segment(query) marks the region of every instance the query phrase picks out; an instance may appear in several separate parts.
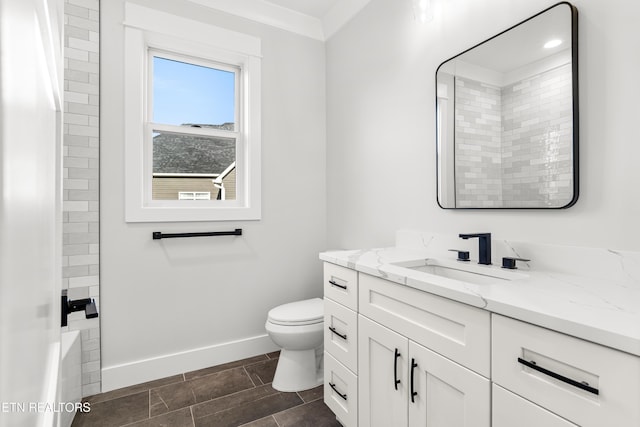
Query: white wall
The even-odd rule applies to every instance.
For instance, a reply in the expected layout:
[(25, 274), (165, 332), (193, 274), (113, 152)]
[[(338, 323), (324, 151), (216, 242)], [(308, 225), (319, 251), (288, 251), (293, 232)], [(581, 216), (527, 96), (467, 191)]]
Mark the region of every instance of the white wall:
[(373, 0), (363, 11), (327, 43), (327, 167), (328, 242), (330, 247), (355, 248), (392, 245), (394, 233), (398, 228), (413, 228), (449, 234), (489, 231), (496, 237), (525, 241), (640, 250), (640, 199), (637, 195), (640, 182), (640, 148), (637, 125), (640, 114), (640, 81), (637, 77), (640, 64), (637, 48), (640, 3), (634, 0), (572, 1), (579, 11), (580, 113), (580, 196), (576, 205), (568, 210), (550, 211), (514, 210), (461, 211), (442, 210), (436, 204), (435, 109), (435, 70), (441, 62), (553, 4), (556, 0), (433, 0), (436, 9), (434, 22), (424, 24), (414, 23), (410, 1)]
[[(102, 2), (101, 27), (101, 303), (103, 391), (275, 349), (265, 334), (264, 325), (268, 310), (278, 304), (322, 295), (321, 266), (316, 254), (326, 248), (325, 107), (325, 60), (323, 43), (222, 13), (185, 1), (137, 0), (140, 4), (262, 38), (262, 221), (240, 222), (128, 224), (124, 222), (123, 141), (122, 0)], [(152, 241), (151, 232), (189, 232), (225, 230), (243, 228), (243, 237), (216, 237)]]

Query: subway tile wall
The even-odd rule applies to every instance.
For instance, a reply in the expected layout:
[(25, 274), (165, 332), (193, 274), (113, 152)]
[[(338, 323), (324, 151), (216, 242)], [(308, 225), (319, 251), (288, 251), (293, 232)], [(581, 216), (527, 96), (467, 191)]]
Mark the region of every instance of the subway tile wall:
[(568, 203), (573, 196), (572, 173), (572, 142), (571, 65), (567, 64), (501, 88), (461, 77), (456, 77), (456, 202), (458, 207), (561, 207)]
[[(63, 175), (63, 288), (68, 290), (69, 299), (94, 298), (99, 312), (99, 125), (99, 0), (65, 0), (64, 90)], [(67, 330), (81, 330), (82, 358), (82, 387), (83, 397), (101, 392), (100, 355), (100, 318), (86, 319), (83, 312), (69, 314)]]
[(502, 118), (502, 174), (504, 207), (559, 207), (566, 205), (573, 197), (572, 174), (573, 159), (572, 154), (572, 89), (571, 64), (562, 66), (502, 88), (503, 113)]
[(455, 163), (456, 185), (456, 206), (461, 208), (470, 207), (483, 207), (487, 208), (500, 207), (502, 203), (501, 162), (501, 121), (502, 107), (501, 92), (500, 87), (456, 76), (455, 81)]

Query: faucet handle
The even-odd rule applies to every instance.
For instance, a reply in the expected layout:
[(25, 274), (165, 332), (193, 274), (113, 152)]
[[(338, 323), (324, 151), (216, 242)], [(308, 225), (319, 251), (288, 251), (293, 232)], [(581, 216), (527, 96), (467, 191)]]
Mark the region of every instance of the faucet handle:
[(517, 269), (516, 265), (516, 261), (528, 262), (531, 260), (529, 259), (520, 258), (508, 257), (503, 257), (502, 260), (502, 268), (511, 269)]
[(98, 316), (97, 308), (96, 307), (95, 300), (91, 299), (90, 303), (86, 305), (85, 312), (85, 317), (88, 319), (93, 318), (97, 318)]
[(462, 250), (456, 249), (449, 249), (449, 251), (457, 252), (457, 260), (460, 261), (470, 261), (469, 255), (469, 251)]

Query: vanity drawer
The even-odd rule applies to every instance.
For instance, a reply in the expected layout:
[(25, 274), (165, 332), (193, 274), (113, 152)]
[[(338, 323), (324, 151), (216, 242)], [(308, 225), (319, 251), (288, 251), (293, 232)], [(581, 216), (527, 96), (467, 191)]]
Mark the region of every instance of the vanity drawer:
[(422, 345), (486, 377), (490, 377), (490, 313), (486, 311), (399, 284), (361, 273), (359, 277), (359, 309), (361, 314), (380, 323)]
[(533, 325), (494, 314), (492, 324), (492, 370), (494, 382), (570, 421), (584, 427), (617, 426), (640, 426), (640, 358), (629, 354)]
[(510, 392), (497, 385), (493, 384), (492, 389), (492, 427), (512, 427), (516, 426), (521, 427), (578, 427), (578, 426)]
[(357, 372), (357, 313), (325, 297), (324, 302), (324, 323), (325, 327), (324, 336), (324, 349), (353, 372)]
[(353, 310), (357, 310), (358, 279), (358, 275), (357, 271), (353, 270), (333, 264), (324, 262), (324, 295), (329, 298)]
[(329, 354), (325, 352), (324, 363), (324, 402), (333, 412), (344, 427), (357, 427), (358, 423), (358, 416), (357, 412), (358, 406), (358, 391), (357, 376), (339, 362)]

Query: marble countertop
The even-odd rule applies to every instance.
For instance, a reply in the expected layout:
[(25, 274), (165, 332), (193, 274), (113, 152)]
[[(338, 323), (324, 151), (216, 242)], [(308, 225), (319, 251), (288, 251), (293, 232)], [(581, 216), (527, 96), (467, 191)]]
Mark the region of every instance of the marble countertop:
[[(604, 271), (600, 274), (583, 274), (568, 273), (560, 268), (556, 270), (545, 267), (514, 270), (518, 275), (516, 280), (502, 280), (496, 279), (495, 283), (472, 284), (405, 268), (397, 264), (433, 258), (433, 251), (425, 245), (421, 247), (397, 247), (344, 251), (328, 251), (320, 254), (321, 260), (342, 266), (490, 311), (640, 356), (640, 273), (638, 258), (635, 254), (625, 262), (625, 257), (618, 252), (605, 249), (595, 253), (602, 261), (598, 268), (612, 268), (611, 272)], [(485, 269), (490, 274), (508, 274), (513, 270), (505, 270), (496, 265), (482, 266), (476, 264), (477, 268)], [(455, 253), (439, 250), (438, 259), (445, 259), (455, 263)], [(513, 249), (513, 245), (505, 244), (513, 253), (504, 255), (522, 255)], [(590, 263), (589, 255), (582, 262)], [(554, 252), (547, 249), (538, 253)]]

